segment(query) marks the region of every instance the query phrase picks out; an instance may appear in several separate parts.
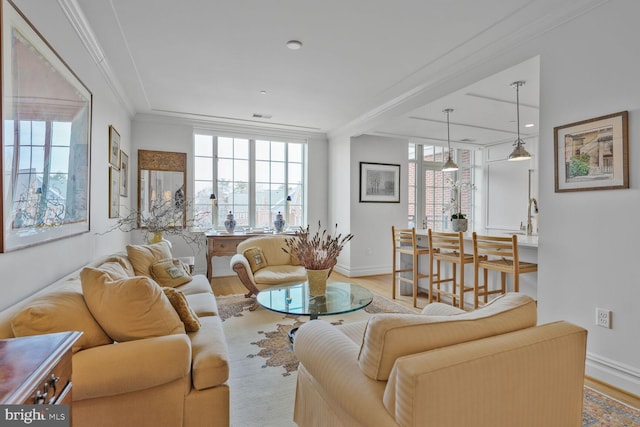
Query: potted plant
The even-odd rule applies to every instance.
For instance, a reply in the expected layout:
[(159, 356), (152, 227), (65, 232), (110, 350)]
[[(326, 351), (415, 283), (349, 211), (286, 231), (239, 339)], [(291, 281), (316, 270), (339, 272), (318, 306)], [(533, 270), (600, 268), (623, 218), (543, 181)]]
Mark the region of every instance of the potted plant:
[(445, 205), (443, 212), (447, 212), (451, 214), (450, 218), (452, 230), (455, 232), (462, 231), (467, 231), (468, 225), (466, 214), (462, 213), (462, 192), (464, 189), (475, 190), (475, 185), (468, 182), (455, 181), (451, 178), (447, 178), (447, 186), (449, 187), (451, 196), (449, 204)]
[(326, 282), (330, 272), (335, 265), (338, 257), (345, 244), (353, 238), (352, 234), (343, 235), (329, 232), (325, 229), (321, 229), (321, 223), (318, 221), (318, 229), (312, 237), (308, 226), (297, 231), (294, 236), (284, 239), (287, 247), (282, 250), (306, 268), (309, 282), (310, 295), (323, 295), (326, 291)]

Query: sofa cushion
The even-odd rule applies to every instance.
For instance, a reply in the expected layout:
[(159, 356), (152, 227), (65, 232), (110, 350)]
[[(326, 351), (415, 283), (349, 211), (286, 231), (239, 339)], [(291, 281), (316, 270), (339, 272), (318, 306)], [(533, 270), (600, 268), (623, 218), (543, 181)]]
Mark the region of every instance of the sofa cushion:
[(198, 317), (209, 316), (214, 316), (218, 314), (217, 304), (214, 295), (210, 293), (199, 293), (197, 294), (185, 295), (187, 301), (190, 306), (195, 313)]
[(194, 332), (200, 329), (201, 324), (200, 323), (197, 315), (189, 305), (185, 296), (178, 290), (172, 287), (163, 287), (163, 291), (176, 311), (185, 327), (186, 332)]
[(151, 266), (151, 276), (159, 285), (163, 286), (174, 287), (182, 285), (192, 280), (192, 277), (189, 271), (189, 267), (184, 265), (184, 264), (181, 260), (173, 258), (168, 258), (155, 262)]
[(114, 260), (115, 261), (108, 261), (103, 263), (97, 267), (99, 270), (103, 271), (108, 274), (109, 278), (112, 280), (125, 279), (130, 277), (124, 266), (120, 263)]
[(79, 331), (83, 332), (80, 338), (72, 347), (72, 352), (75, 353), (80, 350), (112, 343), (113, 342), (92, 316), (86, 304), (78, 284), (77, 289), (65, 289), (48, 294), (33, 301), (11, 319), (11, 325), (13, 332), (16, 337), (71, 331)]
[(172, 258), (171, 250), (168, 243), (163, 241), (157, 243), (146, 245), (127, 245), (126, 248), (128, 257), (134, 269), (135, 275), (151, 277), (150, 267), (156, 262), (168, 258)]
[(361, 369), (369, 378), (386, 381), (397, 358), (404, 356), (464, 342), (475, 340), (535, 326), (537, 320), (535, 300), (525, 295), (516, 293), (509, 293), (492, 301), (480, 309), (470, 312), (442, 316), (414, 314), (379, 314), (372, 316), (368, 322), (358, 360)]
[(159, 285), (149, 278), (140, 276), (125, 279), (111, 280), (107, 273), (91, 267), (84, 267), (80, 274), (83, 292), (86, 303), (91, 313), (108, 335), (116, 341), (126, 341), (157, 336), (161, 336), (185, 332), (183, 324)]
[(201, 327), (199, 331), (187, 333), (191, 341), (192, 353), (192, 377), (193, 385), (197, 390), (201, 390), (223, 384), (229, 379), (229, 359), (228, 350), (223, 330), (221, 318), (217, 316), (200, 317)]
[(307, 280), (307, 275), (306, 270), (303, 266), (281, 265), (276, 266), (270, 266), (257, 271), (254, 275), (254, 279), (256, 283), (274, 285), (290, 282), (303, 281)]
[(253, 273), (263, 268), (268, 266), (268, 265), (263, 252), (259, 247), (253, 247), (244, 251), (243, 254), (248, 261), (250, 265), (251, 269)]
[(213, 294), (213, 292), (209, 281), (206, 276), (199, 274), (193, 275), (191, 281), (178, 287), (177, 287), (183, 294), (188, 295), (200, 293), (206, 293)]

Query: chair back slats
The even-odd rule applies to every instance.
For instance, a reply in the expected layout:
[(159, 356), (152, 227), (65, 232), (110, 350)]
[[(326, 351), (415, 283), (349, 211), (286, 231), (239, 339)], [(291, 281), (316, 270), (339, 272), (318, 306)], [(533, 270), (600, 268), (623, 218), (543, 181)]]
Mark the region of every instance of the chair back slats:
[(482, 256), (514, 259), (515, 256), (517, 260), (517, 236), (515, 235), (510, 237), (488, 236), (478, 235), (474, 232), (473, 237), (474, 257)]

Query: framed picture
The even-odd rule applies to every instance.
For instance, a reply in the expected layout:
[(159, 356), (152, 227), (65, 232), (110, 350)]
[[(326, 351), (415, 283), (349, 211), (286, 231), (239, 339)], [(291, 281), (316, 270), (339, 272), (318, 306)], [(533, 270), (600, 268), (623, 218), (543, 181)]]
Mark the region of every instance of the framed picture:
[(119, 218), (119, 190), (120, 184), (119, 171), (111, 165), (109, 168), (109, 218)]
[(400, 203), (400, 164), (368, 163), (360, 162), (360, 193), (359, 202), (387, 203)]
[(564, 192), (629, 188), (628, 122), (628, 111), (623, 111), (554, 128), (555, 162), (555, 192)]
[(75, 235), (89, 231), (90, 189), (90, 154), (92, 94), (62, 59), (11, 1), (1, 0), (1, 69), (2, 129), (0, 136), (2, 142), (0, 184), (3, 193), (0, 211), (2, 230), (0, 234), (0, 252), (6, 252)]
[(109, 128), (109, 161), (112, 166), (116, 168), (120, 168), (120, 135), (114, 127), (110, 125)]
[(120, 155), (120, 196), (128, 197), (129, 179), (129, 157), (125, 152), (121, 150)]

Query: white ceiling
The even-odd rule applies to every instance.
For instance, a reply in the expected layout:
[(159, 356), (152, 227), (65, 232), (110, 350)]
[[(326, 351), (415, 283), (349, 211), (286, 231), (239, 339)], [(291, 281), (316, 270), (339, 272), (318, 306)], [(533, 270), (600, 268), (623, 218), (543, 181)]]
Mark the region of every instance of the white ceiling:
[[(320, 2), (304, 0), (251, 1), (171, 0), (76, 0), (120, 89), (120, 95), (135, 113), (159, 114), (229, 123), (264, 126), (295, 131), (373, 133), (431, 139), (435, 143), (446, 141), (445, 108), (451, 108), (451, 141), (469, 140), (482, 145), (515, 138), (515, 90), (508, 85), (515, 80), (527, 80), (520, 92), (522, 124), (533, 121), (537, 126), (539, 65), (536, 58), (439, 99), (420, 102), (420, 96), (441, 77), (443, 70), (458, 69), (565, 21), (589, 6), (594, 0), (559, 1), (555, 0), (327, 0)], [(291, 39), (300, 40), (305, 46), (295, 52), (284, 46)], [(254, 113), (271, 115), (271, 119), (253, 118)], [(522, 133), (536, 134), (537, 130), (527, 130)]]

